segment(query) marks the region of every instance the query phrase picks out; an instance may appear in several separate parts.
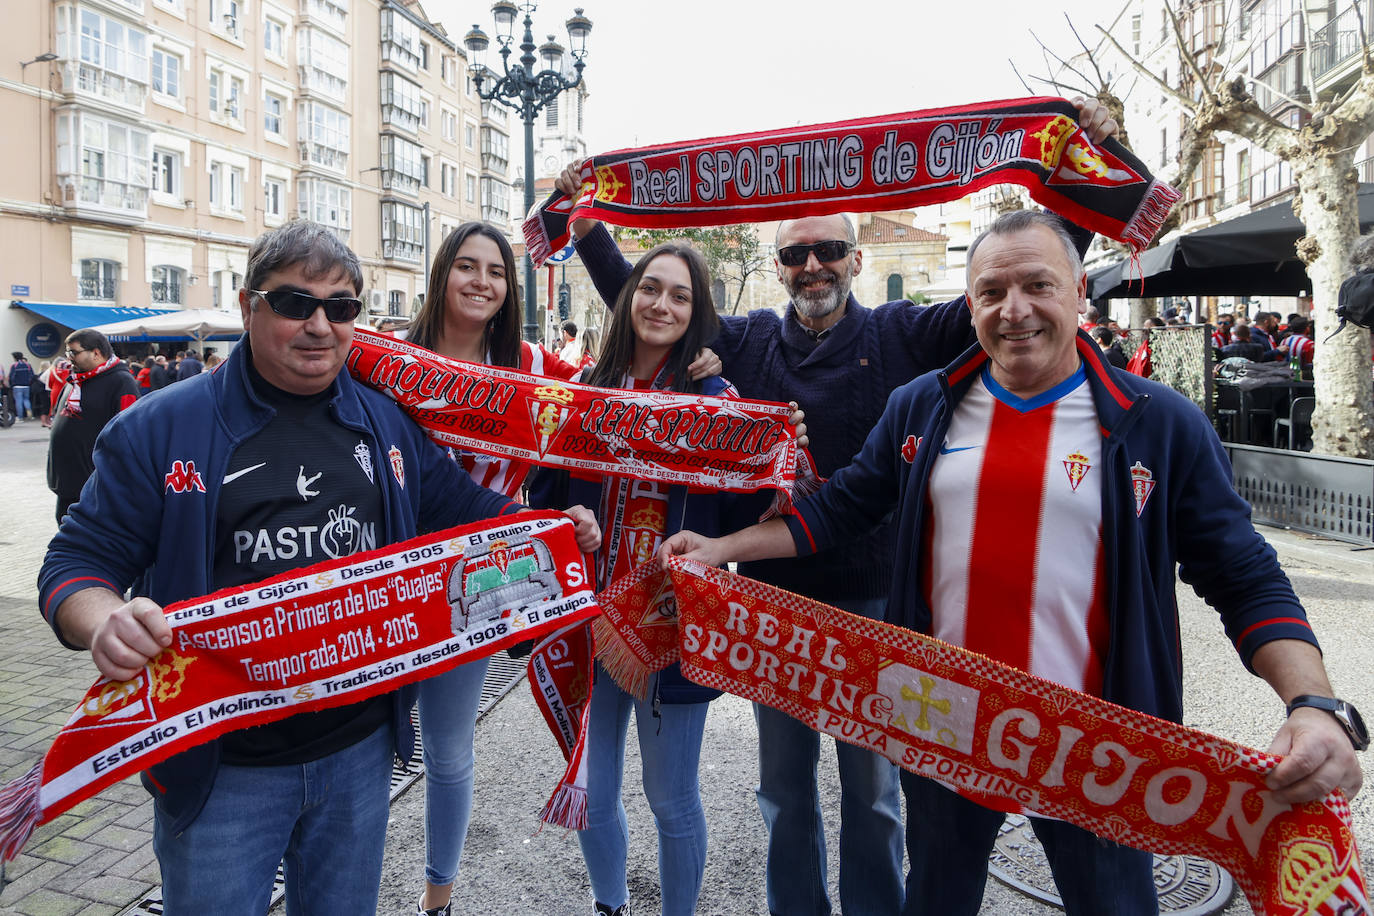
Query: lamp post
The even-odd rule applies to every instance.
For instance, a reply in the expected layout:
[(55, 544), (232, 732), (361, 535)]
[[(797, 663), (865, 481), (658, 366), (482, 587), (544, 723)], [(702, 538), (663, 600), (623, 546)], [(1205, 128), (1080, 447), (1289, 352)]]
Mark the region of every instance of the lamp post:
[[(545, 45), (535, 46), (531, 15), (536, 8), (535, 1), (518, 5), (510, 0), (497, 0), (492, 7), (501, 62), (501, 73), (487, 68), (484, 59), (490, 40), (477, 24), (465, 37), (464, 44), (471, 56), (470, 70), (479, 99), (498, 103), (515, 111), (523, 121), (525, 132), (524, 205), (527, 218), (534, 205), (534, 126), (536, 115), (562, 93), (581, 84), (587, 37), (593, 24), (583, 15), (583, 8), (576, 8), (566, 27), (574, 63), (575, 77), (570, 80), (562, 74), (563, 47), (550, 34)], [(525, 322), (524, 337), (531, 342), (537, 339), (538, 327), (532, 260), (527, 251), (524, 261)], [(513, 32), (517, 16), (523, 12), (524, 33), (519, 48), (523, 52), (513, 67), (510, 59), (515, 39)], [(535, 66), (542, 58), (543, 68), (536, 72)]]

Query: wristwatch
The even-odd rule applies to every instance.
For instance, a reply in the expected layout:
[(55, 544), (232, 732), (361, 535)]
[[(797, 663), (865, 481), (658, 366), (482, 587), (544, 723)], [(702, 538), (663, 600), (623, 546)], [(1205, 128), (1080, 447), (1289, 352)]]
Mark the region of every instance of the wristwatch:
[(1301, 695), (1293, 698), (1287, 705), (1287, 715), (1291, 715), (1294, 710), (1300, 707), (1310, 707), (1330, 712), (1345, 731), (1355, 750), (1362, 751), (1368, 748), (1370, 743), (1369, 735), (1361, 715), (1353, 705), (1340, 699), (1311, 695)]

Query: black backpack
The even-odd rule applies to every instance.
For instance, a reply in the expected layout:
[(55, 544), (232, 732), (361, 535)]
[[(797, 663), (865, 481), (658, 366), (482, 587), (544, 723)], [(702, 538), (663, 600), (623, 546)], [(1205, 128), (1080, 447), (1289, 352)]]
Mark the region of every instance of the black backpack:
[(1336, 315), (1341, 320), (1333, 335), (1338, 332), (1349, 322), (1365, 328), (1374, 327), (1374, 272), (1362, 272), (1354, 275), (1345, 280), (1340, 287)]
[(16, 387), (27, 387), (32, 381), (34, 374), (30, 365), (25, 361), (18, 361), (11, 367), (10, 380), (12, 385)]

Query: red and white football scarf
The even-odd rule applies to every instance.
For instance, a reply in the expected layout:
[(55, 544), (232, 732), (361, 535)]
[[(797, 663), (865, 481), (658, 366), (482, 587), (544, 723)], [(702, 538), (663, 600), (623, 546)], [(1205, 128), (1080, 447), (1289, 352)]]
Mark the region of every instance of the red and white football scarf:
[(993, 184), (1012, 183), (1024, 186), (1035, 201), (1086, 228), (1128, 244), (1135, 253), (1145, 248), (1180, 195), (1171, 187), (1152, 178), (1142, 162), (1113, 139), (1093, 144), (1076, 124), (1077, 110), (1064, 99), (1037, 97), (912, 112), (616, 151), (594, 157), (586, 163), (581, 191), (572, 200), (557, 191), (524, 220), (522, 232), (536, 267), (568, 243), (571, 220), (584, 217), (635, 228), (673, 228), (768, 221), (837, 213), (896, 210), (958, 199)]
[(532, 651), (527, 665), (529, 685), (537, 705), (567, 762), (565, 773), (541, 814), (542, 821), (572, 829), (585, 829), (587, 822), (587, 766), (584, 752), (593, 681), (593, 651), (590, 624), (577, 624), (546, 637)]
[[(71, 389), (62, 411), (64, 416), (80, 416), (82, 412), (81, 405), (81, 384), (90, 379), (116, 368), (121, 364), (119, 358), (112, 355), (109, 359), (99, 366), (87, 372), (72, 373), (70, 377)], [(121, 404), (121, 410), (127, 407), (132, 400), (127, 403)]]
[(13, 860), (35, 828), (125, 777), (232, 730), (279, 720), (298, 713), (354, 703), (595, 616), (597, 608), (571, 520), (559, 512), (528, 512), (450, 529), (376, 550), (295, 570), (260, 582), (167, 606), (164, 613), (173, 630), (173, 643), (131, 681), (98, 680), (86, 694), (40, 764), (22, 778), (0, 789), (0, 855)]
[[(1094, 698), (912, 631), (848, 613), (756, 581), (678, 558), (665, 576), (661, 566), (647, 564), (597, 598), (638, 662), (645, 658), (654, 670), (678, 660), (685, 675), (698, 683), (777, 708), (819, 731), (882, 754), (908, 771), (934, 779), (966, 795), (1011, 803), (1075, 824), (1117, 842), (1166, 855), (1200, 855), (1226, 868), (1244, 890), (1256, 916), (1371, 914), (1346, 798), (1337, 790), (1320, 800), (1295, 807), (1273, 801), (1262, 782), (1278, 757)], [(655, 612), (677, 615), (679, 639), (673, 651), (635, 644), (624, 624)]]
[(596, 474), (638, 478), (705, 489), (747, 492), (768, 488), (790, 493), (798, 476), (798, 448), (787, 405), (660, 391), (625, 391), (537, 377), (514, 370), (448, 359), (419, 346), (358, 329), (346, 364), (355, 378), (392, 396), (435, 442), (535, 464)]

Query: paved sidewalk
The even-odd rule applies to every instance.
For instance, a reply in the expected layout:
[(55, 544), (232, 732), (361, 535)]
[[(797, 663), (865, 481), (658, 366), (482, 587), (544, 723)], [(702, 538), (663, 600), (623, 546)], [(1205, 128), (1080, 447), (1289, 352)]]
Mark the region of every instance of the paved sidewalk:
[[(586, 875), (574, 837), (552, 827), (537, 833), (537, 812), (558, 778), (557, 754), (522, 685), (498, 705), (478, 730), (477, 794), (473, 820), (455, 898), (455, 913), (585, 914), (590, 911)], [(96, 673), (87, 655), (62, 649), (36, 611), (36, 575), (46, 543), (55, 529), (53, 497), (43, 484), (47, 433), (33, 420), (0, 433), (0, 662), (0, 781), (11, 780), (36, 763)], [(118, 914), (159, 884), (151, 847), (151, 805), (133, 780), (114, 787), (39, 830), (22, 856), (6, 868), (0, 912), (35, 916)], [(755, 762), (753, 724), (748, 703), (725, 697), (712, 706), (702, 758), (702, 787), (712, 835), (700, 912), (704, 914), (762, 914), (762, 827), (753, 797)], [(1368, 676), (1374, 653), (1374, 553), (1331, 541), (1263, 529), (1283, 560), (1322, 638), (1338, 692), (1374, 714), (1374, 680)], [(1179, 589), (1187, 663), (1188, 724), (1264, 748), (1283, 712), (1264, 683), (1243, 673), (1210, 610), (1185, 587)], [(380, 913), (411, 914), (423, 872), (423, 784), (416, 784), (393, 805)], [(626, 766), (631, 834), (630, 885), (639, 913), (657, 911), (657, 870), (651, 817), (636, 786), (639, 764), (632, 736)], [(1047, 914), (1058, 912), (990, 880), (983, 912), (1001, 914)], [(828, 824), (837, 824), (838, 799), (833, 750), (826, 746), (821, 761), (821, 791)], [(1372, 785), (1353, 803), (1358, 836), (1365, 853), (1374, 848), (1374, 789)], [(837, 876), (837, 838), (832, 830), (830, 848), (832, 900)], [(1252, 912), (1241, 898), (1223, 911), (1229, 916)]]

